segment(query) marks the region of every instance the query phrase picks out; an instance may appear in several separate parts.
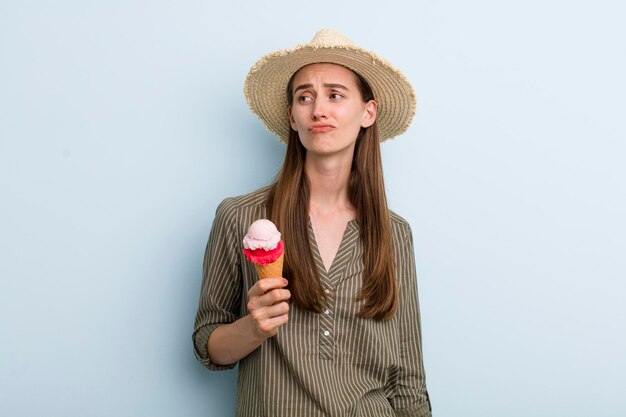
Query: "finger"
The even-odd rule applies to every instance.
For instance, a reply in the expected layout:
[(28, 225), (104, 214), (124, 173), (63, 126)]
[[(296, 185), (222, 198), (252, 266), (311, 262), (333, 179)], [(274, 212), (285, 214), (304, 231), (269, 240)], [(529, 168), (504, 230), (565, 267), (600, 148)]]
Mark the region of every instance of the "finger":
[(258, 327), (262, 323), (268, 320), (287, 314), (289, 310), (289, 305), (285, 302), (283, 302), (278, 304), (255, 309), (251, 310), (250, 314), (252, 318)]
[(287, 283), (287, 280), (283, 278), (266, 278), (258, 281), (252, 286), (248, 292), (249, 298), (260, 296), (269, 291), (273, 289), (286, 287)]
[(266, 308), (265, 314), (267, 318), (274, 318), (282, 315), (286, 315), (288, 313), (289, 309), (289, 304), (285, 302), (280, 302)]
[(276, 334), (279, 327), (287, 323), (288, 319), (288, 315), (284, 314), (276, 317), (269, 318), (258, 323), (258, 327), (261, 332), (269, 336), (272, 336)]
[(285, 287), (289, 281), (283, 278), (279, 277), (277, 278), (268, 278), (259, 280), (257, 284), (260, 289), (265, 293), (271, 290)]
[(271, 306), (279, 304), (285, 302), (290, 299), (291, 294), (290, 294), (289, 290), (283, 289), (275, 289), (261, 296), (251, 297), (248, 302), (247, 307), (249, 312), (252, 313), (258, 310), (261, 310)]
[(290, 299), (291, 294), (289, 290), (283, 289), (275, 289), (268, 292), (259, 298), (260, 303), (264, 305), (272, 305)]

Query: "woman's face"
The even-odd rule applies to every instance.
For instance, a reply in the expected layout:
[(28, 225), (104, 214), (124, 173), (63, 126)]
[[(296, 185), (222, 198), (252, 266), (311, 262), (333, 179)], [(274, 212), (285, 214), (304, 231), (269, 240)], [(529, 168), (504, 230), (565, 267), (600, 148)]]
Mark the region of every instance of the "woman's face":
[(358, 86), (356, 75), (350, 70), (340, 65), (323, 63), (309, 65), (302, 68), (296, 73), (292, 81), (292, 91), (293, 99), (289, 111), (290, 126), (298, 133), (301, 142), (306, 149), (308, 154), (325, 155), (343, 154), (353, 156), (355, 143), (361, 127), (369, 127), (375, 122), (377, 108), (375, 101), (364, 102)]

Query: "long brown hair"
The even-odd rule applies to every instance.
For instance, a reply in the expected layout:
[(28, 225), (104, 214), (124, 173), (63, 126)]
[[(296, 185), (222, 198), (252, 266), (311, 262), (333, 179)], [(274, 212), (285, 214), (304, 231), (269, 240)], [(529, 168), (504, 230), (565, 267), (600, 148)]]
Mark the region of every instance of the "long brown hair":
[[(356, 141), (348, 187), (350, 201), (356, 209), (361, 241), (363, 246), (364, 278), (357, 300), (363, 303), (358, 317), (380, 320), (392, 318), (397, 308), (398, 299), (390, 221), (384, 186), (378, 129), (376, 121), (372, 126), (361, 128)], [(288, 279), (293, 302), (303, 309), (319, 313), (325, 297), (312, 252), (308, 233), (310, 185), (304, 171), (306, 150), (300, 141), (297, 132), (292, 129), (289, 134), (284, 162), (270, 190), (267, 203), (269, 217), (283, 234), (285, 246), (285, 263), (283, 275)], [(363, 102), (374, 99), (371, 88), (361, 76), (354, 72)], [(287, 89), (288, 103), (293, 103), (292, 78)]]

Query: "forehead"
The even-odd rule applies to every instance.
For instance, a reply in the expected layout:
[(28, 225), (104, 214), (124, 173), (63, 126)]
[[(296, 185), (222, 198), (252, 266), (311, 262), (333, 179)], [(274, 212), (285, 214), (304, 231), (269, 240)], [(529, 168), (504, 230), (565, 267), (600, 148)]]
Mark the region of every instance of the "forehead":
[(327, 63), (316, 63), (307, 65), (299, 69), (293, 76), (293, 83), (294, 87), (302, 83), (307, 82), (315, 78), (320, 78), (325, 82), (336, 82), (349, 83), (356, 86), (356, 76), (354, 72), (347, 68), (337, 64)]

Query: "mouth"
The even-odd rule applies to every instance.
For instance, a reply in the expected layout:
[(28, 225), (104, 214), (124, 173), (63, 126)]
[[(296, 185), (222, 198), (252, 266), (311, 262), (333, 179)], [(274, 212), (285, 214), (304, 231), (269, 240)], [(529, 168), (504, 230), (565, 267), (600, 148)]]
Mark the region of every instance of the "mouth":
[(335, 128), (333, 125), (327, 124), (315, 124), (317, 125), (312, 125), (308, 127), (308, 131), (312, 133), (320, 133), (327, 132)]

